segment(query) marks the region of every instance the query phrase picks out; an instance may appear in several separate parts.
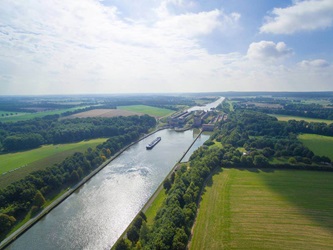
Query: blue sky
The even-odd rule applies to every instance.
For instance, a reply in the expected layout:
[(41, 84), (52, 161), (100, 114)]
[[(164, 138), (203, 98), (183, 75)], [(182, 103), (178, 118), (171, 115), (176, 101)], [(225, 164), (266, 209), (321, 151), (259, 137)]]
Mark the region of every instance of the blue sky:
[(180, 0), (82, 0), (78, 1), (42, 0), (17, 1), (13, 0), (2, 0), (0, 7), (0, 95), (12, 94), (64, 94), (111, 93), (190, 92), (231, 91), (333, 91), (333, 0), (281, 0), (277, 1), (257, 0), (202, 0), (198, 1)]

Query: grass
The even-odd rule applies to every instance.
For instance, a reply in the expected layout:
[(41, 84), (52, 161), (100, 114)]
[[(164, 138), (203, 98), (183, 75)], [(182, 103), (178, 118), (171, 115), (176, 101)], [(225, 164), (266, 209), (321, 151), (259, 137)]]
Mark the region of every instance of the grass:
[(274, 114), (270, 114), (270, 115), (275, 117), (280, 121), (285, 121), (294, 120), (299, 121), (303, 120), (307, 122), (316, 122), (329, 124), (333, 123), (333, 121), (332, 120), (318, 119), (314, 118), (310, 118), (294, 116), (280, 115)]
[(5, 119), (9, 119), (10, 117), (14, 117), (28, 114), (29, 113), (22, 112), (18, 112), (4, 111), (0, 111), (0, 120)]
[(235, 103), (229, 100), (227, 100), (227, 104), (228, 102), (230, 106), (229, 110), (232, 112), (234, 111), (233, 103)]
[[(73, 111), (87, 107), (88, 106), (83, 106), (79, 107), (76, 107), (72, 108), (55, 110), (38, 112), (34, 113), (18, 113), (18, 115), (8, 116), (1, 116), (1, 112), (0, 115), (0, 122), (14, 122), (27, 120), (40, 117), (45, 117), (43, 116), (50, 115), (61, 114), (68, 111)], [(13, 114), (17, 112), (12, 112)], [(11, 112), (6, 112), (9, 113)]]
[(161, 117), (169, 115), (175, 112), (175, 111), (168, 109), (154, 107), (150, 106), (142, 105), (131, 105), (129, 106), (118, 106), (117, 109), (120, 109), (134, 112), (143, 113), (149, 115), (155, 116), (157, 117)]
[(333, 249), (333, 173), (327, 172), (280, 170), (273, 170), (265, 172), (255, 169), (248, 170), (230, 169), (226, 169), (216, 173), (208, 183), (201, 201), (190, 249), (274, 249)]
[(298, 136), (298, 139), (307, 147), (317, 155), (322, 156), (326, 156), (330, 158), (333, 162), (333, 137), (317, 135), (313, 134), (302, 134)]
[(147, 225), (151, 227), (153, 225), (154, 219), (159, 209), (161, 208), (166, 197), (165, 189), (163, 188), (159, 193), (146, 211), (145, 214), (147, 218)]
[(214, 144), (209, 147), (214, 147), (214, 146), (219, 148), (223, 148), (223, 146), (221, 142), (214, 140), (213, 139)]
[(0, 155), (0, 189), (8, 185), (13, 182), (23, 178), (30, 173), (37, 170), (43, 169), (48, 166), (52, 166), (54, 164), (59, 163), (67, 157), (71, 155), (76, 152), (83, 152), (89, 147), (93, 148), (105, 141), (106, 141), (106, 138), (100, 138), (87, 141), (83, 141), (76, 143), (63, 144), (51, 145), (46, 145), (36, 149), (20, 152), (4, 154)]

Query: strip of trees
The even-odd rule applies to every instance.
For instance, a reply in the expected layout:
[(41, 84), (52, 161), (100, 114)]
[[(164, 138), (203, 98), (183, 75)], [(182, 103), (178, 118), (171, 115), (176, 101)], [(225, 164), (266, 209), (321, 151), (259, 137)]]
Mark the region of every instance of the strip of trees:
[(43, 118), (38, 118), (30, 120), (11, 123), (0, 123), (0, 147), (2, 144), (2, 151), (6, 152), (11, 151), (15, 151), (36, 148), (44, 144), (54, 144), (76, 142), (83, 140), (104, 137), (109, 137), (123, 135), (131, 131), (136, 131), (139, 133), (146, 131), (147, 127), (151, 127), (155, 125), (155, 119), (146, 115), (142, 116), (103, 118), (98, 117), (92, 118), (80, 118), (59, 120), (59, 115), (47, 116)]

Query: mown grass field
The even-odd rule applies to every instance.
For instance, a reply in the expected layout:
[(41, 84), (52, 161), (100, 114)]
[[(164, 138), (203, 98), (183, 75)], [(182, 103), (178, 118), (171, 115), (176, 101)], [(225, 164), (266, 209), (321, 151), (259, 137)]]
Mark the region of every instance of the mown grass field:
[(159, 209), (161, 208), (166, 197), (165, 189), (163, 188), (155, 198), (152, 202), (148, 208), (145, 212), (145, 214), (147, 218), (147, 224), (148, 226), (152, 226), (154, 221), (154, 219)]
[(55, 110), (38, 112), (34, 113), (18, 113), (18, 115), (8, 116), (1, 116), (1, 113), (0, 116), (0, 122), (11, 122), (22, 121), (31, 119), (41, 117), (48, 115), (62, 114), (63, 113), (69, 111), (73, 111), (87, 107), (88, 106), (85, 106), (81, 107), (76, 107), (72, 108)]
[(303, 120), (307, 122), (317, 122), (329, 124), (333, 123), (333, 121), (331, 120), (320, 119), (312, 118), (300, 117), (294, 116), (280, 115), (274, 114), (270, 114), (270, 115), (275, 117), (280, 121), (285, 121), (294, 120), (299, 121)]
[(10, 117), (14, 117), (28, 114), (29, 113), (21, 112), (16, 112), (4, 111), (0, 111), (0, 117), (1, 121), (3, 119), (9, 119)]
[(193, 250), (206, 249), (215, 250), (228, 249), (333, 249), (333, 173), (325, 172), (282, 170), (266, 170), (267, 172), (254, 169), (245, 170), (233, 169), (223, 169), (209, 181), (202, 199), (194, 229), (194, 234), (189, 248)]
[[(83, 152), (89, 147), (93, 148), (107, 140), (106, 138), (101, 138), (97, 139), (75, 143), (52, 145), (46, 145), (36, 149), (20, 152), (4, 154), (0, 154), (0, 189), (8, 185), (13, 182), (18, 180), (22, 178), (33, 171), (39, 170), (52, 165), (56, 163), (59, 163), (67, 157), (77, 152)], [(12, 170), (15, 171), (8, 172)]]
[(330, 158), (333, 162), (333, 137), (317, 135), (313, 134), (302, 134), (298, 136), (298, 139), (302, 141), (302, 143), (317, 155), (322, 156), (326, 156)]
[(162, 117), (168, 115), (169, 115), (175, 112), (174, 110), (167, 109), (154, 107), (150, 106), (142, 105), (132, 105), (128, 106), (118, 106), (117, 109), (120, 109), (135, 112), (141, 113), (157, 117)]
[(91, 110), (75, 114), (65, 117), (68, 118), (78, 118), (97, 117), (105, 117), (107, 118), (120, 116), (124, 116), (143, 115), (140, 113), (125, 110), (113, 109), (93, 109), (95, 110)]

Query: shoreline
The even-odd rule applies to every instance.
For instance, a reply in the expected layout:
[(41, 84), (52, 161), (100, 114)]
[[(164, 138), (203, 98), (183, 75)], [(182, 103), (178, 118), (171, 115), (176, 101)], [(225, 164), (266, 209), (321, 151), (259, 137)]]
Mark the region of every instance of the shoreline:
[(156, 133), (157, 132), (169, 128), (166, 126), (159, 128), (150, 133), (143, 135), (142, 137), (126, 146), (119, 151), (113, 156), (107, 160), (85, 177), (77, 184), (72, 187), (62, 195), (45, 208), (37, 215), (33, 218), (28, 221), (15, 231), (3, 240), (0, 244), (0, 250), (1, 250), (7, 247), (12, 243), (24, 233), (50, 212), (64, 201), (71, 195), (80, 188), (88, 181), (104, 168), (111, 162), (119, 156), (130, 147), (144, 139)]

